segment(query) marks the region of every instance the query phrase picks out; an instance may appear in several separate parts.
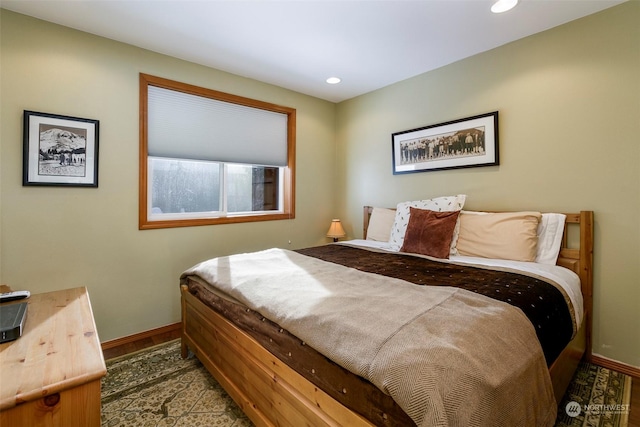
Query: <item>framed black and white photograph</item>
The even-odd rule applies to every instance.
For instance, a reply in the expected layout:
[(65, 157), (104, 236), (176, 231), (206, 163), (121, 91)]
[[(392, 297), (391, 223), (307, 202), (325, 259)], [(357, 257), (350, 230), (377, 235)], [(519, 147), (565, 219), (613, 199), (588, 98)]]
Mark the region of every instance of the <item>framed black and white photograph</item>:
[(98, 187), (98, 155), (99, 121), (95, 120), (29, 111), (24, 111), (23, 156), (23, 185), (52, 186), (77, 186)]
[(498, 165), (499, 161), (498, 150), (498, 111), (395, 133), (392, 134), (392, 148), (393, 174), (400, 174), (450, 169)]

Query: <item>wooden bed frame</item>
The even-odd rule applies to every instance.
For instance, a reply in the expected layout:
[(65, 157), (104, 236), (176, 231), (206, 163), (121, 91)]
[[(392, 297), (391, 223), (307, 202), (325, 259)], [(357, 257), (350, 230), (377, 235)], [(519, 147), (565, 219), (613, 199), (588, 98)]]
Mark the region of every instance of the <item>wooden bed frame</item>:
[[(186, 357), (190, 349), (234, 400), (256, 426), (372, 426), (371, 422), (347, 408), (314, 385), (274, 356), (251, 337), (189, 293), (184, 284), (181, 288), (182, 302), (182, 357)], [(580, 276), (584, 301), (584, 319), (579, 332), (549, 369), (557, 401), (561, 399), (581, 359), (591, 357), (592, 264), (593, 250), (593, 211), (583, 211), (579, 213), (567, 214), (563, 244), (557, 264), (575, 271)], [(568, 227), (579, 227), (579, 248), (569, 248), (567, 244)], [(364, 207), (364, 230), (365, 236), (372, 207)]]

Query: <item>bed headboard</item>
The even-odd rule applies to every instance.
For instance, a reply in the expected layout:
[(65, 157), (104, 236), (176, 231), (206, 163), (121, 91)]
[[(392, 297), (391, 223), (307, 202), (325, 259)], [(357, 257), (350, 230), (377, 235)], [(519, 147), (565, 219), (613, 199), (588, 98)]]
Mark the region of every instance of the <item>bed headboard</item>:
[[(566, 217), (565, 226), (561, 249), (557, 262), (557, 264), (573, 271), (580, 276), (582, 282), (592, 283), (593, 243), (593, 211), (582, 211), (579, 213), (565, 213)], [(569, 232), (572, 227), (579, 227), (579, 240), (578, 247), (569, 248)], [(366, 239), (369, 222), (373, 207), (365, 205), (363, 219), (363, 238)]]
[[(593, 211), (581, 211), (578, 213), (565, 213), (566, 217), (565, 226), (560, 253), (557, 261), (557, 265), (567, 268), (575, 272), (580, 278), (584, 304), (585, 319), (587, 327), (587, 350), (590, 356), (591, 345), (590, 341), (591, 331), (591, 317), (593, 301), (593, 247), (594, 243), (593, 228)], [(369, 206), (365, 206), (363, 218), (363, 238), (366, 238), (369, 220), (374, 207)], [(576, 244), (568, 238), (570, 234), (576, 227), (579, 232), (579, 240)], [(575, 247), (569, 247), (570, 244)]]

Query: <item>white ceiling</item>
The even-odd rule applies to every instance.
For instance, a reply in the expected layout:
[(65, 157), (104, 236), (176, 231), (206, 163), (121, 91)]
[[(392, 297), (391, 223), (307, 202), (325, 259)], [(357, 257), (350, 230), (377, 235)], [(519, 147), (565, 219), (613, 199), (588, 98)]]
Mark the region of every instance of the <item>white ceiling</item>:
[[(330, 101), (337, 102), (374, 90), (621, 3), (626, 0), (522, 0), (514, 10), (498, 15), (490, 12), (491, 0), (181, 0), (0, 0), (3, 8), (147, 49), (286, 88)], [(343, 81), (336, 86), (324, 83), (329, 76), (339, 76)]]

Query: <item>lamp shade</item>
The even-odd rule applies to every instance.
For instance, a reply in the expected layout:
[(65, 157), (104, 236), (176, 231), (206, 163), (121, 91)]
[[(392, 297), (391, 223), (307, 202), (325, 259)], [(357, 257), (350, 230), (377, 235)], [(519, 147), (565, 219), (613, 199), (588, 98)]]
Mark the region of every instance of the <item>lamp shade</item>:
[(326, 235), (326, 236), (334, 239), (334, 241), (337, 241), (339, 237), (344, 237), (346, 234), (343, 228), (339, 219), (333, 219), (330, 225), (330, 227)]

